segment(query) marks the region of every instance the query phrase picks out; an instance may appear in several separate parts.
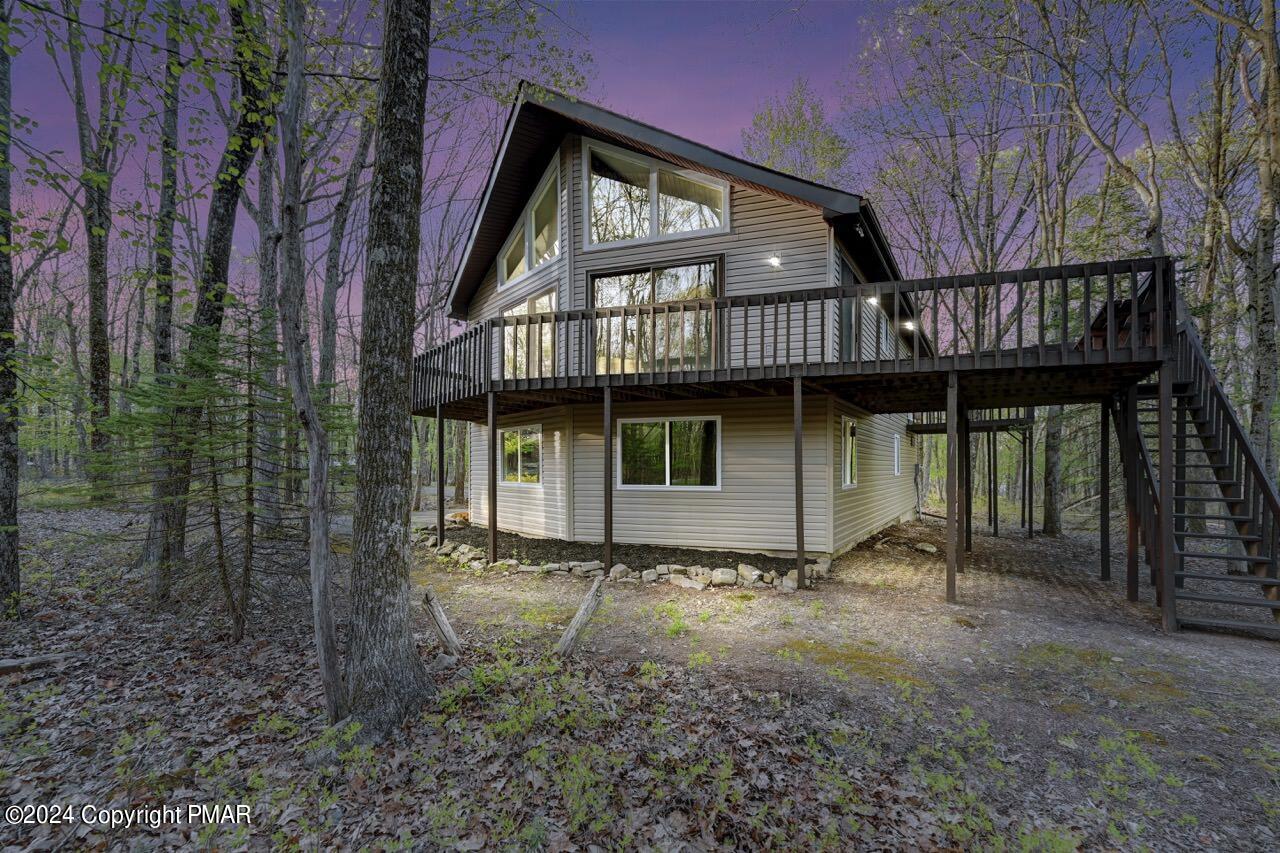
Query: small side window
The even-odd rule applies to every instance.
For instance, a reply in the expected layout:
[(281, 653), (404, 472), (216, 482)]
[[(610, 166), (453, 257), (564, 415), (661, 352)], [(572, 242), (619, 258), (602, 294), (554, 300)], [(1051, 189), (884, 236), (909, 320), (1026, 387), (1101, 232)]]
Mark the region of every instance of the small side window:
[(857, 485), (857, 426), (855, 418), (842, 417), (842, 484), (846, 487), (853, 487)]

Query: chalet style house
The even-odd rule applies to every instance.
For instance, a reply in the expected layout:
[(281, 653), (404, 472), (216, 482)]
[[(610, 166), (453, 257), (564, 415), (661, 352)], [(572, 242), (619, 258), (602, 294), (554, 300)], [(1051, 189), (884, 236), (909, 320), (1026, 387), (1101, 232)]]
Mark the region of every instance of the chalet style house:
[[(838, 555), (877, 531), (917, 516), (917, 436), (928, 431), (948, 434), (947, 596), (954, 601), (970, 538), (970, 434), (1002, 429), (1026, 431), (1034, 405), (1096, 403), (1107, 435), (1114, 428), (1127, 485), (1129, 594), (1137, 597), (1140, 550), (1152, 571), (1167, 628), (1179, 625), (1178, 606), (1222, 604), (1229, 613), (1182, 614), (1182, 625), (1233, 622), (1240, 602), (1275, 611), (1278, 501), (1199, 347), (1194, 328), (1179, 321), (1173, 263), (1151, 258), (904, 282), (872, 207), (858, 195), (791, 177), (581, 101), (524, 88), (514, 107), (447, 303), (449, 317), (467, 322), (467, 330), (414, 359), (414, 413), (471, 421), (471, 520), (489, 527), (491, 561), (499, 528), (524, 535), (600, 543), (608, 567), (614, 541), (795, 555), (803, 584), (804, 555)], [(1218, 490), (1190, 500), (1191, 483)], [(1109, 573), (1109, 531), (1104, 523), (1104, 571)], [(1213, 529), (1219, 538), (1198, 540), (1192, 530)]]

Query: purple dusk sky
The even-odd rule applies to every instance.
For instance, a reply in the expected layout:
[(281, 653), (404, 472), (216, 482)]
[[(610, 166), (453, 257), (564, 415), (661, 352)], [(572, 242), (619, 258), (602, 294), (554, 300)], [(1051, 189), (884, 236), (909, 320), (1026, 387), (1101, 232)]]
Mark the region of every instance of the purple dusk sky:
[(805, 76), (825, 99), (830, 114), (839, 113), (843, 99), (840, 86), (864, 44), (866, 18), (883, 19), (895, 4), (882, 2), (836, 2), (821, 0), (782, 2), (680, 2), (673, 0), (642, 2), (595, 2), (571, 3), (568, 20), (582, 31), (595, 61), (595, 73), (586, 98), (723, 150), (738, 152), (741, 144), (740, 133), (764, 99), (784, 94), (797, 77)]

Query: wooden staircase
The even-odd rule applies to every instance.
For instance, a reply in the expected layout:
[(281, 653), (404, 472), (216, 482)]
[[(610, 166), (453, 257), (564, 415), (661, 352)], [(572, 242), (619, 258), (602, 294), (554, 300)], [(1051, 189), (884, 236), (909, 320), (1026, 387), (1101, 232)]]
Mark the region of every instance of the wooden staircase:
[[(1171, 425), (1172, 453), (1172, 494), (1173, 546), (1172, 560), (1162, 561), (1160, 552), (1162, 511), (1158, 460), (1160, 451), (1158, 385), (1138, 385), (1129, 398), (1112, 406), (1127, 476), (1129, 506), (1136, 519), (1167, 628), (1186, 627), (1251, 631), (1280, 637), (1280, 579), (1277, 575), (1277, 561), (1280, 556), (1280, 499), (1205, 355), (1195, 328), (1185, 321), (1180, 324), (1174, 341)], [(1161, 566), (1170, 566), (1172, 578), (1162, 576)], [(1131, 582), (1130, 597), (1137, 595)]]

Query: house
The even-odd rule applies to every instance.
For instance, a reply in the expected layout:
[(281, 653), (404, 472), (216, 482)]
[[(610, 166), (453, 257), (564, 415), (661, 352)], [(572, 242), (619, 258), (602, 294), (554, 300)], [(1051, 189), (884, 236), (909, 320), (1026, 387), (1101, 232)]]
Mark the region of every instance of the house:
[[(1280, 503), (1201, 350), (1194, 326), (1179, 316), (1174, 265), (1169, 258), (1146, 258), (904, 281), (870, 204), (857, 195), (782, 174), (593, 105), (525, 87), (514, 106), (446, 305), (449, 317), (466, 322), (467, 330), (414, 359), (413, 413), (471, 421), (472, 521), (488, 525), (491, 561), (499, 528), (531, 536), (600, 543), (607, 566), (614, 541), (792, 554), (803, 577), (805, 555), (839, 554), (876, 531), (916, 515), (917, 434), (947, 434), (947, 598), (954, 601), (971, 537), (970, 433), (1000, 427), (978, 414), (985, 408), (1097, 403), (1104, 436), (1113, 430), (1126, 483), (1128, 595), (1137, 599), (1140, 552), (1151, 567), (1165, 626), (1221, 624), (1222, 618), (1177, 611), (1207, 603), (1239, 606), (1232, 567), (1243, 563), (1262, 594), (1250, 603), (1277, 611), (1276, 557), (1280, 552)], [(1216, 514), (1186, 499), (1188, 482), (1216, 485), (1224, 508)], [(1239, 544), (1232, 552), (1196, 545), (1196, 537)], [(1228, 525), (1201, 535), (1202, 519)], [(1104, 546), (1101, 571), (1109, 576), (1110, 548)], [(1109, 545), (1108, 512), (1100, 534)], [(1106, 449), (1100, 476), (1110, 478)]]
[[(709, 367), (727, 340), (721, 325), (735, 320), (708, 307), (714, 299), (806, 291), (900, 277), (868, 202), (858, 196), (778, 174), (587, 104), (547, 95), (519, 99), (473, 233), (449, 299), (450, 315), (473, 326), (489, 319), (617, 308), (586, 347), (586, 366), (602, 372), (666, 372), (668, 367)], [(789, 396), (652, 399), (633, 393), (615, 403), (612, 490), (614, 541), (760, 552), (795, 551), (792, 401)], [(903, 413), (872, 414), (828, 392), (813, 389), (804, 399), (805, 550), (811, 554), (840, 553), (875, 531), (916, 516), (916, 440)], [(497, 499), (499, 528), (527, 535), (595, 542), (603, 541), (603, 403), (593, 399), (508, 414), (498, 419)], [(551, 375), (564, 343), (553, 328), (514, 325), (504, 328), (498, 359), (505, 377), (516, 380)], [(906, 303), (896, 323), (882, 305), (868, 306), (863, 321), (879, 332), (866, 351), (911, 348)], [(485, 429), (472, 427), (471, 520), (486, 524), (489, 514), (485, 479), (490, 448)], [(812, 352), (822, 347), (816, 313), (810, 320)], [(681, 316), (650, 308), (680, 303), (688, 306)], [(800, 355), (804, 329), (795, 325), (791, 347)]]

